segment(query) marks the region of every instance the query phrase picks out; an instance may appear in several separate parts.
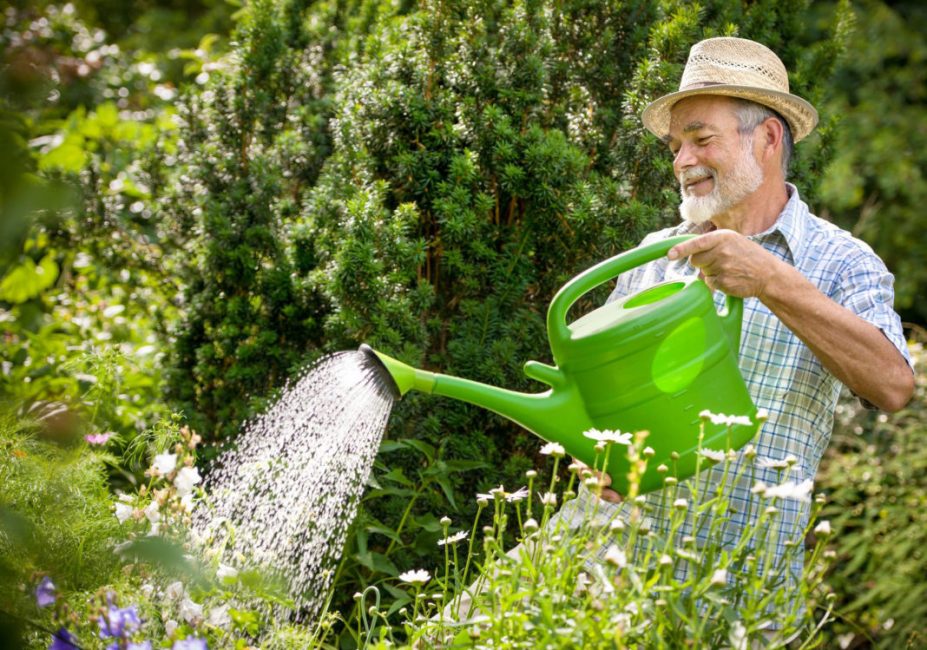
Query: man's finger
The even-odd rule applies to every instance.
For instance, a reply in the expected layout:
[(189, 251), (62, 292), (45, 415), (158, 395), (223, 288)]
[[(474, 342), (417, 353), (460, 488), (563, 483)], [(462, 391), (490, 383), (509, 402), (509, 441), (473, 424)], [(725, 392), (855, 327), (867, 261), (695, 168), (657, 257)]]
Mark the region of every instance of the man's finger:
[(694, 254), (706, 251), (710, 249), (716, 245), (716, 237), (714, 237), (716, 230), (710, 233), (706, 233), (695, 238), (681, 243), (674, 246), (668, 251), (667, 256), (670, 260), (674, 260), (690, 256)]

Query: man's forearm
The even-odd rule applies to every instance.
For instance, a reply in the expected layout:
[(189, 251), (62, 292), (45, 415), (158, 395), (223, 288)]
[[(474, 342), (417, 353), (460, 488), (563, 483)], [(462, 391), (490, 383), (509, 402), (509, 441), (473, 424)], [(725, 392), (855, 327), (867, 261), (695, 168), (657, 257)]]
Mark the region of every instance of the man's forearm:
[(781, 262), (758, 298), (797, 336), (808, 346), (826, 368), (856, 394), (882, 409), (891, 412), (899, 410), (909, 401), (914, 389), (913, 373), (901, 354), (879, 329), (824, 295), (794, 267)]

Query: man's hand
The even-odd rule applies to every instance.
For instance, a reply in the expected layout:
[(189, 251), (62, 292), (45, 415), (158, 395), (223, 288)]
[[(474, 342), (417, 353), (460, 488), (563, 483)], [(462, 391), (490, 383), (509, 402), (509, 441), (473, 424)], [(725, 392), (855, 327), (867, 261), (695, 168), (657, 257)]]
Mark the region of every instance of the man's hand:
[(770, 284), (783, 262), (754, 242), (732, 230), (716, 230), (677, 245), (669, 250), (668, 258), (672, 260), (689, 257), (692, 265), (698, 268), (705, 283), (713, 290), (719, 290), (729, 295), (740, 297), (757, 297), (762, 299), (769, 288)]
[[(605, 501), (616, 504), (621, 503), (624, 499), (619, 493), (609, 488), (612, 481), (611, 477), (605, 473), (596, 471), (594, 473), (601, 487), (601, 491), (600, 498)], [(578, 460), (574, 459), (574, 463), (580, 466), (580, 477), (585, 470), (592, 470), (586, 465)]]

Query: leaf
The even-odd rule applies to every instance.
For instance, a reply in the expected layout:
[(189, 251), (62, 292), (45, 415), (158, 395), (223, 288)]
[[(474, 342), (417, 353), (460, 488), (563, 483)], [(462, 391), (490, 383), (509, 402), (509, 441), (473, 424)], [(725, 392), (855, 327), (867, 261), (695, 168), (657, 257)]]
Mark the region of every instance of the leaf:
[(354, 556), (359, 563), (372, 571), (385, 574), (392, 577), (397, 576), (399, 572), (391, 560), (381, 553), (373, 552), (362, 553), (364, 554), (359, 553)]
[(7, 274), (0, 284), (0, 300), (18, 304), (31, 300), (53, 285), (58, 278), (58, 267), (52, 253), (47, 253), (37, 266), (30, 257), (25, 257), (22, 263)]
[(57, 169), (67, 172), (77, 173), (86, 166), (88, 155), (84, 147), (84, 140), (80, 135), (72, 134), (65, 138), (61, 144), (44, 155), (39, 160), (39, 169), (43, 171)]

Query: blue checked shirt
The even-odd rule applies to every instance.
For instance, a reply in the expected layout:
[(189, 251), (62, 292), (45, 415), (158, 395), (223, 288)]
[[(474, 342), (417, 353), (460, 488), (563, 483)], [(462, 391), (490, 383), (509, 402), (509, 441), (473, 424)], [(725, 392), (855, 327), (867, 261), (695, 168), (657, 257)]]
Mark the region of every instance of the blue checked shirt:
[[(807, 346), (756, 298), (744, 299), (743, 331), (739, 355), (742, 375), (757, 407), (768, 411), (769, 417), (753, 441), (759, 459), (781, 461), (790, 456), (796, 459), (787, 477), (797, 483), (814, 477), (832, 431), (834, 414), (842, 384), (824, 367)], [(774, 226), (749, 238), (796, 268), (824, 294), (880, 329), (912, 365), (898, 316), (893, 309), (893, 277), (870, 247), (836, 226), (811, 214), (793, 185), (787, 184), (790, 198)], [(773, 486), (782, 482), (780, 470), (748, 461), (740, 453), (729, 473), (737, 476), (739, 462), (750, 462), (754, 466), (743, 473), (744, 479), (730, 489), (731, 504), (737, 508), (728, 528), (732, 543), (760, 512), (755, 495), (750, 492), (754, 480)], [(610, 301), (667, 280), (690, 277), (699, 272), (684, 259), (671, 262), (665, 257), (620, 275)], [(802, 546), (804, 530), (809, 520), (810, 504), (786, 498), (778, 502), (781, 532), (774, 540), (776, 565), (783, 556), (788, 541)], [(582, 487), (577, 498), (564, 505), (556, 519), (576, 526), (596, 498)], [(687, 223), (650, 234), (643, 240), (643, 244), (682, 234), (702, 233), (704, 227)], [(656, 528), (662, 528), (659, 520), (668, 521), (670, 504), (662, 505), (659, 491), (646, 496)], [(629, 517), (631, 504), (611, 504), (600, 500), (596, 517)], [(793, 553), (785, 588), (796, 583), (803, 571), (803, 553)], [(723, 472), (721, 463), (706, 471), (709, 485), (719, 481)], [(678, 534), (695, 536), (697, 544), (704, 541), (688, 522)], [(687, 563), (677, 563), (676, 577), (684, 581), (688, 570)], [(718, 309), (723, 308), (724, 294), (714, 293)], [(688, 497), (684, 481), (677, 496)], [(604, 560), (605, 548), (598, 552)]]

